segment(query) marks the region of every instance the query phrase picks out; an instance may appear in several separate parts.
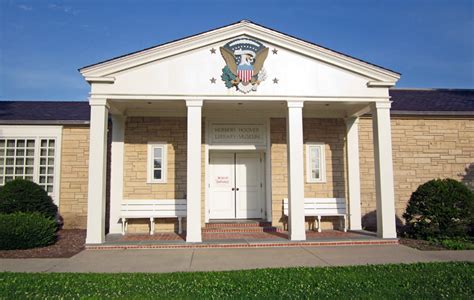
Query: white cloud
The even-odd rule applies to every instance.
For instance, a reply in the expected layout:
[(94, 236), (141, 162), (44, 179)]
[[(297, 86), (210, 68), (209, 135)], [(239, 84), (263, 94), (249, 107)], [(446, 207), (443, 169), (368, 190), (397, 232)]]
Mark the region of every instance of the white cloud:
[(72, 8), (74, 7), (68, 6), (59, 5), (52, 3), (54, 4), (49, 4), (48, 6), (50, 9), (63, 12), (67, 14), (73, 15), (77, 15), (80, 11), (76, 9)]
[(20, 9), (25, 11), (29, 11), (33, 10), (33, 7), (28, 5), (22, 4), (21, 4), (17, 6)]

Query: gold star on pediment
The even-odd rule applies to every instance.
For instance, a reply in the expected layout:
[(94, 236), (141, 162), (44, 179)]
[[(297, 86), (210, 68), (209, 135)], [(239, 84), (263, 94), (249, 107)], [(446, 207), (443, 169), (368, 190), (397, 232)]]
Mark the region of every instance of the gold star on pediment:
[(275, 84), (278, 84), (279, 80), (279, 79), (275, 77), (273, 80), (274, 85)]
[(210, 50), (211, 54), (216, 54), (216, 49), (215, 48), (211, 48)]
[(216, 83), (216, 78), (212, 77), (210, 80), (211, 83), (214, 84)]
[(272, 51), (274, 55), (277, 55), (278, 53), (278, 51), (275, 47)]

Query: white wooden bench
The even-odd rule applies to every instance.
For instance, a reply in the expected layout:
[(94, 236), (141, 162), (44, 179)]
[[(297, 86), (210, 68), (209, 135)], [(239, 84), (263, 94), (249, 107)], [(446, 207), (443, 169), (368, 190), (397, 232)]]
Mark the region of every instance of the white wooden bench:
[[(321, 232), (321, 217), (334, 216), (343, 218), (343, 225), (342, 227), (345, 233), (347, 230), (347, 224), (346, 220), (347, 218), (346, 207), (346, 203), (344, 198), (304, 198), (304, 213), (305, 217), (317, 217), (318, 227), (318, 232)], [(288, 199), (284, 197), (283, 201), (283, 205), (284, 215), (288, 217)]]
[(158, 200), (122, 200), (121, 213), (120, 217), (122, 222), (122, 233), (124, 236), (128, 228), (128, 224), (127, 220), (130, 219), (149, 218), (150, 222), (150, 235), (153, 235), (155, 227), (154, 220), (157, 218), (178, 218), (178, 233), (182, 234), (182, 218), (185, 217), (187, 212), (186, 199), (162, 199)]

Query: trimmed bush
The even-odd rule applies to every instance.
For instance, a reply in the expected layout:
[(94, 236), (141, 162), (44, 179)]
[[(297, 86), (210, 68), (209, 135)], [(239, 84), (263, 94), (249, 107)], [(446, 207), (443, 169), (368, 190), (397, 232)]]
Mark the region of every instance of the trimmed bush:
[(24, 179), (16, 179), (5, 184), (0, 190), (0, 213), (7, 214), (18, 212), (39, 212), (49, 218), (55, 219), (57, 215), (58, 210), (52, 199), (42, 187), (35, 183)]
[(453, 179), (437, 179), (429, 181), (419, 186), (415, 192), (411, 195), (406, 211), (403, 216), (406, 220), (405, 233), (410, 237), (422, 239), (452, 237), (468, 237), (471, 229), (474, 223), (474, 193), (467, 188), (464, 184)]
[(56, 235), (56, 223), (53, 219), (45, 217), (43, 214), (36, 212), (29, 212), (25, 213), (21, 212), (10, 214), (0, 214), (0, 249), (4, 250), (21, 249), (26, 249), (50, 245), (55, 241)]

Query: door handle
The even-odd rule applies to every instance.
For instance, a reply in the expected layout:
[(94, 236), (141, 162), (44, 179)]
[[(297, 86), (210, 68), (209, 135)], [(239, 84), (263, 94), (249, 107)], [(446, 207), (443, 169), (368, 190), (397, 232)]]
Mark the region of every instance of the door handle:
[(236, 188), (236, 191), (239, 191), (239, 188)]
[(232, 191), (235, 191), (237, 189), (233, 188), (232, 187)]
[(239, 191), (239, 188), (232, 188), (232, 191)]

